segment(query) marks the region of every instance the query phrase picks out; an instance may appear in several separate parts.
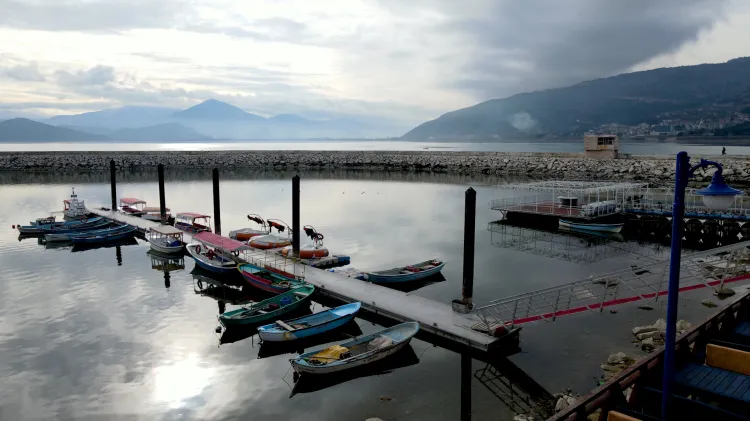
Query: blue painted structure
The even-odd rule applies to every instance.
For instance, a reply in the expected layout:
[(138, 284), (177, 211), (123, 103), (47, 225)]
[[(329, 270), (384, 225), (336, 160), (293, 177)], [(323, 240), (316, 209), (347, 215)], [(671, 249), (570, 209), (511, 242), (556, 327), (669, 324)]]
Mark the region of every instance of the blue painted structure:
[(134, 236), (137, 227), (129, 225), (120, 230), (106, 233), (92, 234), (71, 237), (71, 242), (74, 244), (85, 244), (106, 243), (126, 239)]
[(259, 335), (262, 340), (273, 342), (292, 341), (298, 339), (306, 338), (327, 332), (342, 326), (351, 321), (362, 306), (360, 302), (355, 302), (310, 315), (286, 321), (284, 323), (296, 329), (292, 331), (288, 330), (276, 323), (265, 325), (258, 328)]

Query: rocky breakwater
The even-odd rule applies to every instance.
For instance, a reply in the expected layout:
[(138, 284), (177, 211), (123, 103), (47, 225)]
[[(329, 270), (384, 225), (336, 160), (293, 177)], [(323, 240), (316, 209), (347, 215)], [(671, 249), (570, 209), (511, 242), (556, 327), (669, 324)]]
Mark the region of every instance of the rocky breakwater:
[[(562, 179), (628, 180), (645, 181), (665, 184), (674, 178), (674, 157), (656, 156), (630, 156), (615, 160), (602, 160), (587, 158), (580, 154), (562, 153), (439, 152), (431, 151), (407, 152), (371, 151), (211, 151), (205, 152), (171, 151), (151, 152), (10, 152), (0, 153), (0, 170), (16, 171), (105, 170), (112, 159), (120, 169), (154, 167), (161, 163), (172, 167), (207, 168), (220, 167), (295, 169), (337, 168), (400, 171), (449, 172), (463, 174), (476, 173)], [(750, 157), (714, 157), (724, 164), (726, 179), (742, 184), (750, 183)], [(713, 168), (707, 171), (699, 170), (697, 174), (698, 181), (708, 180), (713, 173)]]

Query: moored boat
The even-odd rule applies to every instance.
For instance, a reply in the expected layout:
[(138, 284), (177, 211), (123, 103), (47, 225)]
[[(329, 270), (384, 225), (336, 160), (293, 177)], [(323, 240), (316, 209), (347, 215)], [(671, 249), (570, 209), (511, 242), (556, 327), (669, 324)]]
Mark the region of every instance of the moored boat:
[(175, 253), (182, 253), (184, 248), (183, 236), (184, 232), (172, 226), (166, 225), (162, 225), (156, 227), (150, 228), (146, 235), (146, 238), (150, 245), (150, 248), (155, 251), (168, 254)]
[(63, 211), (64, 219), (78, 219), (86, 217), (89, 213), (85, 206), (84, 200), (80, 200), (75, 192), (74, 188), (72, 188), (72, 192), (70, 198), (62, 202), (64, 206)]
[[(300, 259), (318, 259), (329, 256), (329, 251), (323, 244), (324, 235), (318, 232), (310, 225), (303, 226), (303, 229), (307, 236), (313, 240), (313, 244), (307, 244), (300, 247), (299, 256)], [(292, 246), (286, 246), (281, 250), (281, 254), (285, 257), (292, 257)]]
[(186, 250), (195, 261), (198, 266), (204, 269), (215, 273), (228, 274), (236, 273), (237, 263), (234, 258), (241, 251), (249, 250), (250, 248), (244, 243), (215, 234), (208, 232), (199, 232), (192, 237), (197, 243), (186, 245)]
[[(269, 234), (252, 237), (248, 242), (249, 246), (254, 248), (263, 250), (281, 248), (292, 244), (291, 238), (292, 230), (285, 222), (273, 219), (267, 219), (267, 223), (269, 227), (269, 231), (273, 228), (277, 229), (279, 235), (274, 234), (269, 233)], [(279, 234), (286, 231), (287, 233), (286, 237)]]
[(327, 332), (342, 326), (351, 321), (359, 310), (361, 306), (361, 302), (355, 302), (310, 315), (290, 320), (280, 321), (259, 327), (258, 334), (262, 340), (272, 342), (279, 342), (296, 340), (313, 336)]
[(258, 324), (270, 320), (277, 319), (282, 315), (293, 311), (300, 307), (304, 304), (309, 302), (311, 294), (316, 290), (312, 285), (302, 285), (287, 292), (241, 308), (222, 313), (219, 317), (220, 323), (225, 326)]
[(56, 217), (55, 215), (51, 215), (47, 217), (38, 218), (34, 221), (30, 221), (30, 225), (34, 226), (37, 225), (50, 225), (56, 223)]
[(254, 237), (262, 235), (270, 234), (270, 229), (268, 225), (264, 219), (258, 215), (252, 214), (248, 214), (247, 217), (248, 220), (255, 222), (260, 225), (260, 229), (249, 228), (245, 228), (234, 230), (229, 232), (229, 237), (236, 240), (241, 241), (247, 241)]
[(285, 292), (302, 284), (300, 280), (295, 279), (292, 274), (287, 274), (279, 270), (274, 270), (270, 268), (261, 268), (252, 264), (247, 263), (245, 264), (240, 264), (237, 269), (248, 284), (265, 291), (278, 294)]
[[(182, 213), (178, 213), (175, 217), (174, 227), (189, 233), (211, 232), (212, 230), (210, 226), (210, 216), (198, 213), (188, 212), (184, 212)], [(197, 220), (205, 221), (205, 225), (195, 221)]]
[(75, 237), (99, 235), (114, 233), (128, 229), (129, 225), (119, 225), (117, 226), (104, 228), (100, 229), (65, 233), (57, 233), (45, 234), (44, 238), (47, 243), (58, 242), (64, 242), (71, 241), (71, 239)]
[[(161, 209), (158, 207), (145, 207), (142, 209), (143, 213), (141, 216), (142, 219), (148, 220), (156, 222), (161, 222)], [(165, 216), (166, 220), (172, 219), (171, 218), (170, 208), (165, 208)]]
[(592, 231), (614, 233), (619, 233), (622, 229), (624, 225), (623, 223), (609, 224), (603, 224), (589, 223), (577, 222), (568, 220), (560, 219), (558, 222), (558, 226), (576, 230)]
[(49, 224), (22, 226), (17, 226), (17, 228), (21, 234), (32, 234), (61, 233), (65, 233), (83, 230), (100, 228), (109, 223), (101, 217), (95, 217), (91, 218), (56, 222)]
[(70, 240), (74, 245), (79, 244), (96, 244), (112, 242), (124, 240), (133, 237), (137, 228), (137, 227), (131, 225), (127, 225), (122, 230), (105, 233), (83, 234), (79, 236), (73, 236)]
[(357, 278), (375, 283), (385, 283), (408, 282), (421, 280), (440, 273), (446, 262), (434, 259), (425, 261), (416, 264), (380, 271), (366, 272)]
[(144, 214), (144, 207), (147, 202), (140, 199), (134, 198), (121, 198), (120, 203), (119, 210), (124, 213), (134, 216), (140, 216)]
[(300, 374), (325, 374), (338, 372), (368, 364), (385, 358), (397, 352), (408, 345), (411, 339), (419, 330), (419, 322), (406, 322), (378, 332), (320, 350), (305, 353), (296, 358), (290, 360), (293, 369)]

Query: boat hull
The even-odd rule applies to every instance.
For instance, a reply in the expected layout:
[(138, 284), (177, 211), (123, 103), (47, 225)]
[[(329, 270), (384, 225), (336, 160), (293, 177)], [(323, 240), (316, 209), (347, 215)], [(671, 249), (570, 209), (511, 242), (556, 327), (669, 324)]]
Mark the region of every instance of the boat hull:
[(18, 226), (18, 229), (21, 234), (35, 234), (68, 233), (101, 228), (109, 224), (109, 222), (100, 217), (96, 217), (84, 222), (80, 221), (71, 221), (61, 222), (49, 225)]
[(383, 284), (392, 283), (409, 282), (418, 281), (440, 273), (446, 262), (442, 262), (433, 268), (417, 272), (406, 274), (388, 275), (384, 275), (372, 272), (364, 274), (363, 279), (370, 282)]
[[(282, 329), (275, 329), (275, 324), (259, 327), (258, 334), (262, 340), (270, 342), (286, 342), (306, 338), (325, 333), (343, 326), (351, 321), (355, 316), (360, 307), (359, 302), (354, 305), (349, 305), (354, 309), (350, 313), (333, 318), (323, 323), (305, 328), (289, 331)], [(316, 314), (293, 320), (287, 323), (299, 323), (308, 320), (315, 320)], [(336, 309), (326, 311), (331, 313)]]
[[(238, 268), (243, 278), (249, 285), (267, 292), (278, 294), (286, 292), (300, 284), (301, 283), (293, 279), (287, 279), (285, 283), (273, 282), (260, 276), (244, 271), (240, 268)], [(267, 270), (283, 278), (287, 278), (287, 277), (276, 271)]]
[(262, 231), (249, 228), (245, 228), (237, 230), (231, 231), (230, 230), (229, 237), (238, 241), (247, 241), (253, 238), (261, 235), (265, 235), (270, 234), (266, 231)]
[(567, 228), (576, 230), (589, 231), (601, 232), (614, 233), (618, 233), (623, 229), (624, 224), (599, 224), (579, 223), (571, 221), (560, 219), (559, 222), (559, 226)]
[(129, 228), (126, 226), (116, 226), (118, 227), (107, 228), (99, 230), (83, 231), (67, 233), (58, 233), (46, 234), (44, 235), (46, 243), (57, 242), (66, 242), (70, 241), (75, 237), (80, 237), (97, 235), (110, 234), (118, 233), (122, 231), (125, 231)]
[(203, 269), (218, 274), (234, 274), (236, 270), (236, 263), (232, 262), (231, 265), (228, 263), (222, 263), (213, 259), (209, 260), (206, 256), (202, 255), (196, 251), (196, 244), (192, 244), (185, 247), (185, 248), (188, 253), (195, 261), (198, 266)]
[(175, 222), (174, 227), (186, 232), (194, 234), (202, 232), (211, 232), (211, 229), (208, 227), (197, 227), (193, 225), (181, 222)]
[(132, 237), (135, 233), (137, 227), (130, 227), (130, 228), (120, 231), (114, 233), (104, 234), (85, 236), (77, 236), (71, 237), (71, 242), (74, 244), (98, 244), (112, 242), (126, 239)]
[[(289, 304), (280, 307), (274, 311), (270, 311), (264, 314), (253, 314), (253, 316), (237, 318), (229, 317), (229, 315), (235, 312), (244, 310), (244, 308), (230, 312), (223, 313), (218, 317), (221, 324), (226, 327), (240, 325), (255, 325), (266, 322), (270, 320), (278, 320), (280, 316), (293, 312), (302, 306), (309, 303), (314, 288), (311, 286), (307, 295), (297, 301), (294, 301)], [(262, 301), (258, 304), (265, 307), (265, 303), (275, 303), (281, 300), (283, 296), (287, 296), (296, 292), (290, 291), (286, 294)]]
[(174, 246), (167, 246), (158, 242), (154, 241), (149, 241), (150, 249), (161, 253), (168, 254), (179, 254), (183, 253), (184, 245)]

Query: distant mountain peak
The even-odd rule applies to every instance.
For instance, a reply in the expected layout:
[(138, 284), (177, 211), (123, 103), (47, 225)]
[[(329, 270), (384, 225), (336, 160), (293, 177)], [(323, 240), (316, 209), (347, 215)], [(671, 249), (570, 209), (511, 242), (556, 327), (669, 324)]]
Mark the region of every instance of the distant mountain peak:
[(179, 119), (197, 119), (230, 120), (254, 121), (265, 120), (263, 117), (248, 113), (236, 106), (220, 101), (213, 99), (208, 99), (206, 101), (174, 114), (173, 117)]
[(0, 122), (0, 141), (29, 141), (33, 142), (72, 141), (86, 141), (109, 140), (106, 136), (88, 133), (61, 127), (49, 125), (25, 118), (16, 118)]
[(310, 121), (298, 115), (294, 114), (280, 114), (268, 119), (280, 123), (297, 123), (301, 124), (310, 122)]

